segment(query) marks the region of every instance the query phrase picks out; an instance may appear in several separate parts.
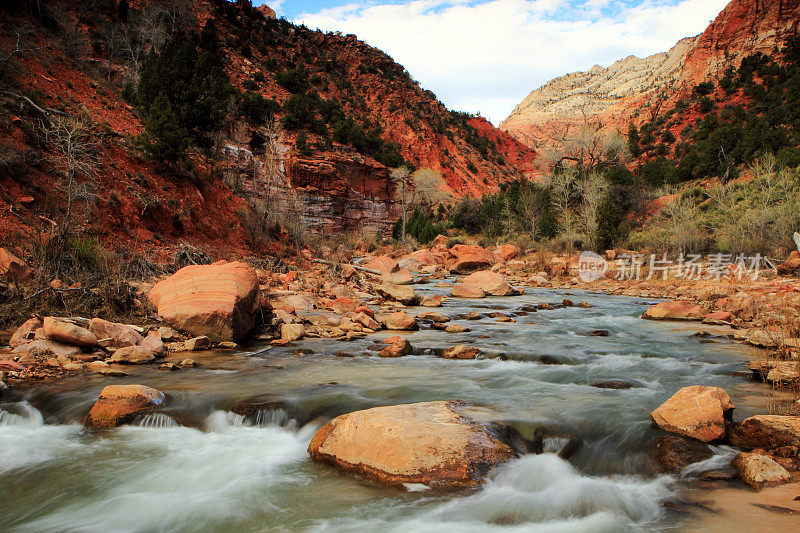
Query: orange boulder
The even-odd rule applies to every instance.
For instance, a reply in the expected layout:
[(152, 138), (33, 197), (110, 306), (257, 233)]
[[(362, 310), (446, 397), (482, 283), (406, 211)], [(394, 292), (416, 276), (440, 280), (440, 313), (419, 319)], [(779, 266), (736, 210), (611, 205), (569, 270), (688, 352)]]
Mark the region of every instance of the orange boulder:
[(160, 316), (171, 326), (196, 336), (205, 336), (214, 342), (239, 340), (253, 328), (255, 323), (255, 313), (258, 307), (259, 282), (255, 271), (248, 265), (238, 262), (228, 263), (221, 261), (210, 265), (196, 265), (184, 267), (170, 277), (157, 283), (149, 292), (149, 299), (156, 307)]
[(397, 486), (407, 483), (423, 484), (438, 488), (474, 487), (491, 468), (515, 457), (515, 450), (469, 416), (468, 405), (462, 402), (439, 401), (374, 408), (342, 415), (334, 419), (319, 430), (310, 443), (308, 451), (313, 459), (331, 464), (345, 471), (368, 477), (384, 484)]

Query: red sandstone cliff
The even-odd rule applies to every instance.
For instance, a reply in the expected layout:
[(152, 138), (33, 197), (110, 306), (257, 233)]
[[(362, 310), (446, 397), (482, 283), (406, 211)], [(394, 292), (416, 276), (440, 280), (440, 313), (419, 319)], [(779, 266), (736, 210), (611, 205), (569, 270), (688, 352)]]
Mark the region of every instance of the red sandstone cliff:
[[(227, 73), (236, 88), (250, 90), (283, 104), (291, 95), (276, 79), (281, 72), (303, 67), (321, 98), (338, 100), (349, 118), (381, 127), (383, 142), (398, 144), (401, 155), (415, 166), (441, 170), (447, 187), (457, 195), (478, 195), (495, 189), (498, 184), (533, 172), (536, 153), (479, 118), (464, 121), (446, 109), (430, 91), (426, 91), (386, 54), (361, 42), (354, 36), (312, 31), (277, 18), (269, 8), (253, 8), (246, 0), (233, 3), (222, 0), (131, 0), (125, 3), (114, 0), (81, 5), (56, 0), (42, 4), (13, 0), (0, 8), (0, 58), (10, 57), (1, 64), (0, 88), (31, 98), (39, 105), (86, 117), (97, 145), (97, 164), (91, 180), (81, 178), (86, 193), (74, 210), (76, 229), (94, 234), (105, 244), (128, 251), (157, 250), (169, 255), (170, 247), (186, 241), (224, 255), (243, 255), (274, 246), (258, 238), (258, 222), (266, 210), (285, 207), (297, 223), (311, 230), (325, 233), (367, 229), (385, 233), (397, 218), (396, 197), (387, 167), (341, 143), (317, 149), (321, 136), (309, 135), (314, 154), (302, 158), (295, 149), (296, 131), (276, 132), (231, 115), (223, 132), (215, 133), (213, 150), (192, 154), (192, 168), (178, 173), (160, 169), (144, 158), (134, 139), (145, 129), (139, 112), (122, 97), (124, 85), (134, 77), (133, 67), (109, 46), (108, 28), (129, 32), (133, 15), (158, 4), (164, 8), (165, 32), (184, 24), (187, 31), (197, 31), (212, 18), (224, 49)], [(47, 152), (47, 142), (37, 130), (40, 117), (23, 100), (3, 94), (0, 103), (5, 119), (0, 125), (0, 243), (29, 246), (31, 237), (63, 217), (65, 209), (63, 183)], [(485, 154), (475, 146), (470, 127), (492, 145)], [(275, 151), (267, 153), (263, 143), (273, 134)]]
[(587, 123), (590, 128), (602, 126), (600, 134), (607, 137), (617, 132), (626, 132), (630, 122), (641, 124), (652, 120), (658, 113), (688, 94), (698, 84), (708, 79), (719, 78), (730, 64), (737, 68), (743, 58), (756, 52), (770, 54), (790, 35), (796, 34), (800, 15), (800, 0), (732, 0), (701, 35), (681, 40), (668, 52), (641, 59), (631, 56), (605, 68), (598, 66), (586, 72), (569, 74), (549, 82), (526, 97), (499, 127), (529, 146), (552, 158), (564, 151), (564, 132), (569, 138), (585, 135), (581, 130)]

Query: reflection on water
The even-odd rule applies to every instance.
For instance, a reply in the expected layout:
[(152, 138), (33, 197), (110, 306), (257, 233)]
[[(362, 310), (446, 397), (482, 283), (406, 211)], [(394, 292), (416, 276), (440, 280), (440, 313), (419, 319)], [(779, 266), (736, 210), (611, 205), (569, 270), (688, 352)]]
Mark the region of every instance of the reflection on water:
[[(678, 519), (662, 505), (679, 494), (679, 482), (656, 474), (647, 450), (654, 434), (648, 414), (681, 386), (700, 384), (724, 386), (737, 404), (737, 418), (759, 411), (759, 386), (733, 375), (755, 351), (722, 338), (706, 344), (691, 336), (697, 325), (642, 321), (638, 317), (650, 301), (599, 295), (576, 295), (595, 305), (590, 309), (569, 308), (521, 314), (520, 307), (539, 302), (560, 302), (565, 292), (538, 291), (526, 296), (473, 302), (450, 300), (438, 311), (453, 316), (475, 309), (483, 315), (497, 309), (516, 315), (516, 323), (456, 320), (473, 331), (459, 335), (426, 328), (408, 335), (418, 352), (474, 342), (489, 358), (475, 361), (450, 361), (422, 355), (389, 360), (376, 357), (375, 345), (391, 331), (353, 342), (307, 341), (298, 348), (257, 346), (242, 354), (221, 353), (193, 354), (203, 367), (169, 374), (147, 367), (131, 378), (80, 377), (28, 390), (26, 403), (0, 405), (0, 531), (178, 531), (189, 530), (262, 531), (272, 529), (334, 531), (481, 531), (494, 528), (525, 531), (609, 531), (672, 528)], [(581, 443), (568, 462), (553, 453), (523, 457), (497, 469), (481, 489), (459, 495), (382, 488), (310, 462), (305, 449), (322, 420), (342, 413), (380, 405), (447, 399), (469, 400), (484, 405), (525, 434), (547, 427), (546, 451), (556, 452), (570, 442)], [(96, 435), (78, 425), (104, 384), (145, 383), (169, 394), (164, 412), (143, 417), (132, 426)], [(271, 405), (244, 415), (230, 412), (235, 403), (254, 397)], [(691, 475), (718, 468), (731, 452), (722, 447)], [(591, 382), (625, 379), (632, 387), (624, 390), (594, 388)], [(609, 337), (586, 336), (593, 329), (608, 329)], [(562, 364), (546, 365), (538, 362), (544, 355)], [(336, 357), (342, 351), (357, 357)], [(509, 360), (491, 358), (503, 353)]]

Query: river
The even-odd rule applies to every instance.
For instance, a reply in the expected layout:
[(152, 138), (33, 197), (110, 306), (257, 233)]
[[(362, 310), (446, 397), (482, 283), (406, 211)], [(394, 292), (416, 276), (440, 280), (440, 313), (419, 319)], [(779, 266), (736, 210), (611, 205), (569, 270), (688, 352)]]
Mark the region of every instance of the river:
[[(472, 331), (455, 335), (428, 328), (408, 334), (418, 354), (398, 359), (378, 359), (376, 349), (390, 331), (349, 343), (312, 339), (291, 347), (249, 346), (247, 352), (192, 354), (203, 366), (174, 373), (157, 371), (154, 366), (138, 367), (130, 378), (80, 376), (25, 389), (17, 399), (0, 406), (0, 531), (27, 532), (190, 531), (488, 531), (655, 531), (692, 529), (703, 517), (684, 510), (687, 491), (698, 489), (691, 478), (732, 458), (731, 449), (715, 448), (716, 457), (682, 477), (659, 475), (649, 452), (656, 435), (648, 414), (682, 386), (701, 384), (723, 386), (735, 403), (737, 420), (764, 411), (763, 387), (737, 374), (757, 351), (724, 338), (691, 336), (702, 328), (697, 324), (645, 321), (638, 317), (654, 300), (555, 290), (529, 289), (526, 296), (471, 301), (450, 299), (437, 311), (452, 316), (475, 310), (485, 316), (480, 320), (456, 320)], [(447, 399), (469, 400), (492, 408), (498, 421), (511, 422), (524, 433), (536, 427), (550, 427), (544, 454), (524, 456), (495, 470), (484, 486), (469, 492), (447, 493), (383, 488), (312, 462), (305, 451), (322, 418), (374, 406)], [(140, 383), (160, 389), (169, 396), (165, 416), (148, 417), (142, 424), (99, 433), (85, 431), (79, 423), (105, 384)], [(465, 342), (475, 343), (490, 357), (479, 361), (446, 360), (423, 353)], [(235, 402), (254, 397), (269, 398), (287, 407), (245, 419), (228, 411)], [(542, 302), (560, 303), (564, 297), (593, 304), (589, 310), (573, 307), (524, 313), (519, 308)], [(611, 379), (627, 379), (635, 386), (626, 390), (599, 389), (589, 383)], [(567, 461), (556, 455), (570, 439), (581, 444)], [(515, 323), (500, 323), (484, 315), (498, 310), (515, 316)], [(596, 328), (610, 331), (606, 338), (585, 335)], [(445, 290), (426, 285), (419, 292), (445, 294)], [(552, 358), (560, 364), (542, 364), (541, 356)]]

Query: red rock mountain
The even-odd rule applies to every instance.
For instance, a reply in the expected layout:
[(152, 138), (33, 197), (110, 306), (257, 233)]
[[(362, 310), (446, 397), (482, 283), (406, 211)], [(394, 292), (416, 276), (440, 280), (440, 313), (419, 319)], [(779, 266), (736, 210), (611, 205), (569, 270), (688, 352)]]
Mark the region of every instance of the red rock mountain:
[[(293, 95), (279, 78), (292, 70), (302, 70), (321, 99), (339, 101), (344, 115), (367, 128), (380, 127), (382, 140), (416, 168), (430, 167), (442, 172), (441, 188), (456, 197), (494, 191), (500, 183), (534, 172), (535, 152), (481, 118), (450, 112), (431, 92), (423, 89), (389, 56), (349, 35), (318, 32), (278, 19), (270, 8), (253, 8), (248, 1), (204, 0), (101, 0), (78, 3), (55, 0), (42, 4), (13, 0), (0, 7), (0, 106), (2, 110), (0, 155), (0, 243), (29, 244), (32, 235), (48, 234), (65, 217), (64, 182), (50, 149), (52, 140), (41, 127), (41, 108), (83, 118), (92, 139), (95, 160), (91, 174), (78, 176), (81, 194), (73, 210), (76, 227), (97, 236), (101, 242), (131, 250), (142, 248), (172, 253), (169, 247), (183, 241), (214, 250), (215, 255), (239, 255), (268, 243), (259, 234), (264, 213), (282, 211), (285, 230), (298, 226), (317, 232), (342, 232), (369, 229), (385, 233), (397, 217), (398, 197), (387, 166), (347, 145), (330, 141), (330, 135), (308, 132), (309, 153), (296, 147), (298, 131), (259, 125), (232, 110), (222, 131), (214, 134), (215, 147), (192, 155), (193, 168), (181, 174), (158, 168), (141, 153), (135, 138), (144, 131), (142, 115), (123, 96), (125, 86), (137, 78), (132, 48), (145, 49), (174, 31), (198, 32), (212, 19), (223, 48), (226, 71), (235, 88), (284, 103)], [(278, 110), (276, 123), (285, 113)]]
[(800, 0), (732, 0), (701, 35), (680, 40), (671, 50), (642, 59), (632, 56), (606, 67), (596, 66), (589, 71), (569, 74), (551, 81), (530, 93), (499, 127), (545, 156), (564, 151), (563, 138), (586, 136), (585, 130), (600, 126), (602, 133), (626, 132), (630, 123), (642, 124), (649, 121), (690, 92), (697, 84), (710, 79), (719, 79), (730, 64), (737, 68), (743, 58), (756, 52), (770, 54), (790, 35), (795, 35), (800, 21)]

